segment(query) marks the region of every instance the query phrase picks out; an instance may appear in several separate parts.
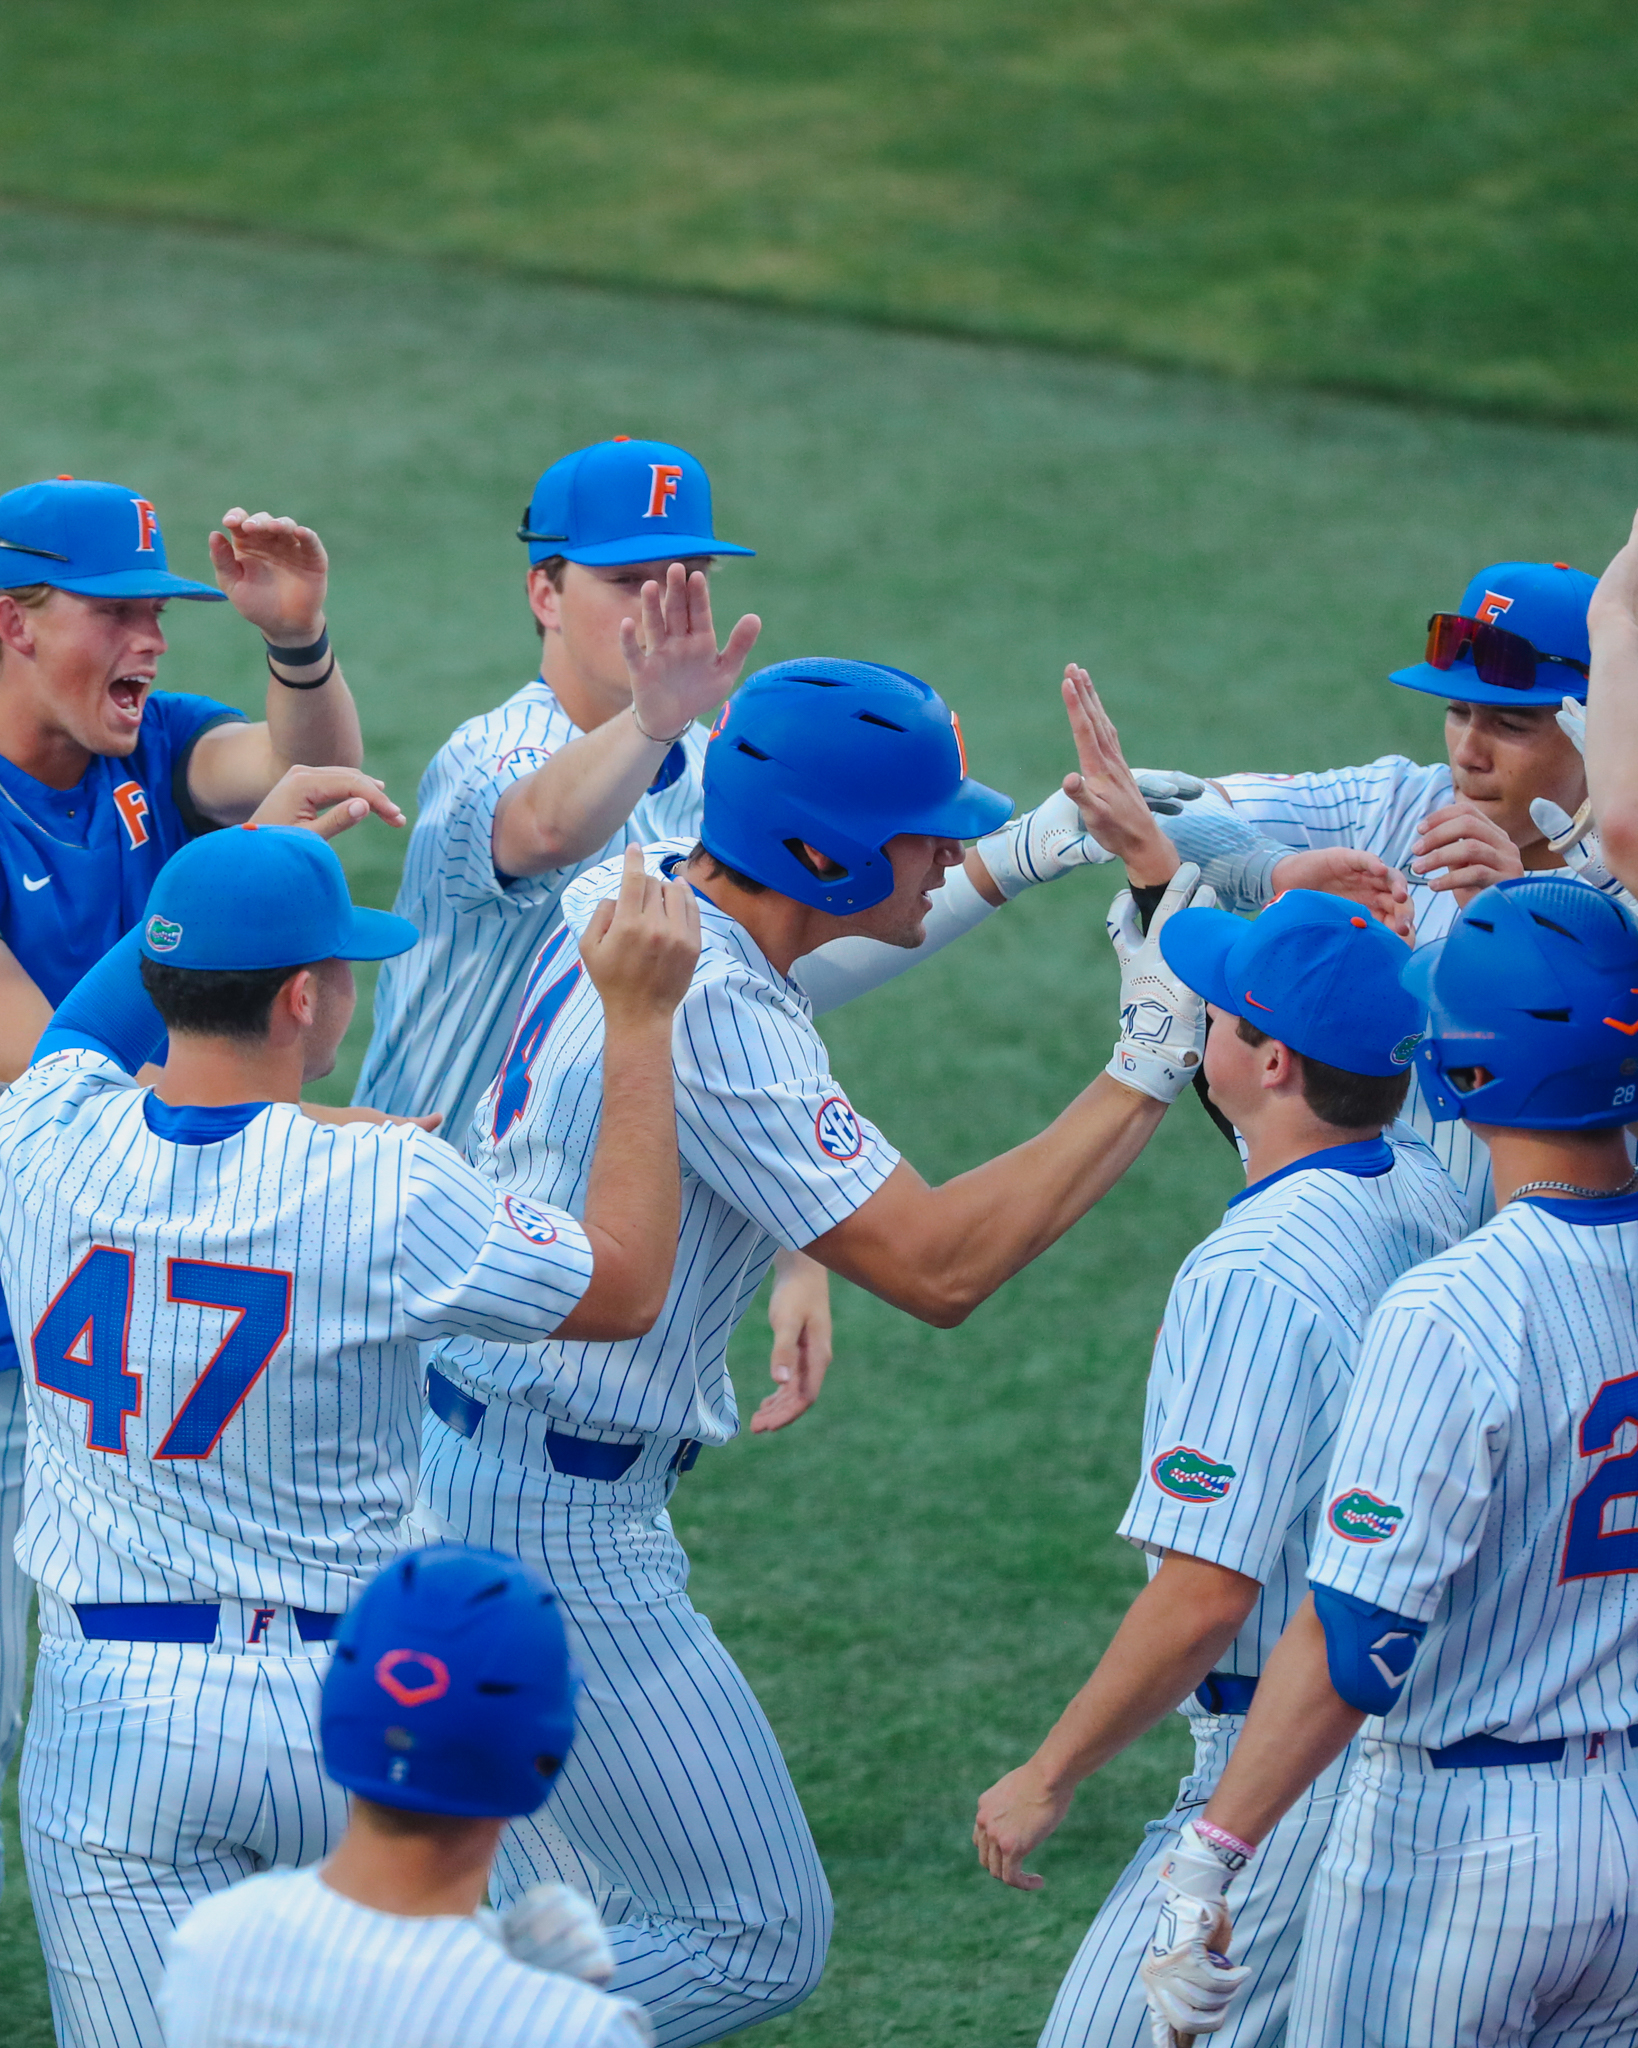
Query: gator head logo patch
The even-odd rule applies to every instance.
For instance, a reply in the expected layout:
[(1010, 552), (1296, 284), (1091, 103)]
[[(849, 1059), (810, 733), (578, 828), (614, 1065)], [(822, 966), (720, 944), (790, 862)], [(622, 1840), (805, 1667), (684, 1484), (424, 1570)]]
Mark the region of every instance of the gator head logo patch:
[(182, 925), (155, 914), (148, 919), (144, 935), (148, 945), (154, 953), (167, 953), (178, 947), (183, 935)]
[(1186, 1446), (1178, 1446), (1155, 1458), (1149, 1470), (1156, 1485), (1171, 1497), (1195, 1504), (1210, 1504), (1226, 1496), (1236, 1475), (1233, 1466), (1213, 1462), (1200, 1453)]
[(1420, 1031), (1404, 1037), (1394, 1045), (1389, 1056), (1395, 1066), (1407, 1066), (1413, 1058), (1423, 1035)]
[(1358, 1543), (1377, 1543), (1392, 1537), (1404, 1516), (1404, 1510), (1396, 1505), (1385, 1502), (1363, 1489), (1355, 1488), (1336, 1498), (1328, 1509), (1328, 1522), (1333, 1531), (1345, 1540)]

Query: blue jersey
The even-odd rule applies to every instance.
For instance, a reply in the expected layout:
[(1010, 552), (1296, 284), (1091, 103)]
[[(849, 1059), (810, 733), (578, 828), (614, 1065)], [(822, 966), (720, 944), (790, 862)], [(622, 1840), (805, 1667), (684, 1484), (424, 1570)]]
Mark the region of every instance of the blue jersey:
[[(85, 974), (139, 920), (158, 870), (187, 839), (210, 826), (187, 794), (187, 771), (193, 745), (206, 730), (244, 715), (228, 705), (200, 696), (155, 692), (146, 700), (138, 744), (127, 757), (94, 757), (80, 781), (67, 790), (52, 789), (0, 756), (0, 937), (54, 1009)], [(0, 1303), (0, 1371), (17, 1367), (19, 1358)]]

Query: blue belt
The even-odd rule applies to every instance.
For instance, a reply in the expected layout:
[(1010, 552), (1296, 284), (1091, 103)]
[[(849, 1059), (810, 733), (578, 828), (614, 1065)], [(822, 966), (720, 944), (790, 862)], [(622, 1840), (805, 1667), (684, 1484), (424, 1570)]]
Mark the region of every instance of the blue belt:
[(1258, 1677), (1212, 1671), (1192, 1695), (1209, 1715), (1242, 1715), (1248, 1711), (1258, 1683)]
[[(613, 1443), (549, 1429), (546, 1434), (547, 1455), (555, 1471), (566, 1476), (614, 1482), (624, 1477), (643, 1452), (644, 1443)], [(468, 1440), (476, 1433), (488, 1405), (463, 1392), (448, 1376), (432, 1366), (427, 1375), (427, 1400), (435, 1416)], [(673, 1456), (668, 1469), (681, 1474), (692, 1468), (701, 1447), (697, 1441), (685, 1441)]]
[[(1517, 1744), (1489, 1734), (1478, 1734), (1441, 1749), (1431, 1749), (1427, 1754), (1436, 1769), (1456, 1769), (1560, 1762), (1566, 1754), (1567, 1739), (1557, 1738)], [(1625, 1731), (1629, 1747), (1638, 1747), (1638, 1726)]]
[[(74, 1607), (86, 1640), (210, 1645), (215, 1642), (219, 1626), (219, 1603), (79, 1604)], [(298, 1607), (287, 1610), (295, 1617), (299, 1638), (304, 1642), (333, 1640), (340, 1616)], [(270, 1610), (281, 1603), (269, 1603)]]

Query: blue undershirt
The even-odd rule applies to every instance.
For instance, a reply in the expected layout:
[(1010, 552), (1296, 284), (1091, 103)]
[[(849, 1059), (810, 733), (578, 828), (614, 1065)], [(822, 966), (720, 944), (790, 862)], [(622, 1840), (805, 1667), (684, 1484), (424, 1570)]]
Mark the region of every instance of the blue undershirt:
[(1249, 1185), (1229, 1201), (1230, 1208), (1265, 1190), (1289, 1175), (1306, 1170), (1336, 1170), (1362, 1178), (1377, 1177), (1391, 1170), (1394, 1163), (1393, 1149), (1381, 1135), (1374, 1139), (1348, 1142), (1309, 1154)]

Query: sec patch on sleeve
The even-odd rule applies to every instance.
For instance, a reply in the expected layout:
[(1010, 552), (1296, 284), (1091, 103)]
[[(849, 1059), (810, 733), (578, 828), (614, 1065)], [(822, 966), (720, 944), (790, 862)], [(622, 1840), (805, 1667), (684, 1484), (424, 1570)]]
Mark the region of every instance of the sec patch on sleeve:
[(552, 1218), (546, 1211), (520, 1198), (510, 1195), (505, 1198), (504, 1207), (508, 1218), (516, 1229), (531, 1243), (544, 1247), (556, 1243), (558, 1234)]
[(1404, 1510), (1395, 1504), (1384, 1502), (1363, 1488), (1354, 1488), (1335, 1498), (1328, 1508), (1328, 1524), (1339, 1537), (1354, 1543), (1377, 1543), (1392, 1537), (1404, 1516)]
[(1149, 1470), (1154, 1483), (1171, 1497), (1193, 1504), (1211, 1504), (1227, 1496), (1236, 1475), (1235, 1467), (1214, 1461), (1186, 1446), (1177, 1446), (1155, 1458)]
[(864, 1147), (864, 1137), (858, 1118), (845, 1098), (838, 1095), (825, 1099), (817, 1112), (815, 1122), (816, 1141), (821, 1151), (829, 1158), (839, 1163), (848, 1163), (860, 1156)]

